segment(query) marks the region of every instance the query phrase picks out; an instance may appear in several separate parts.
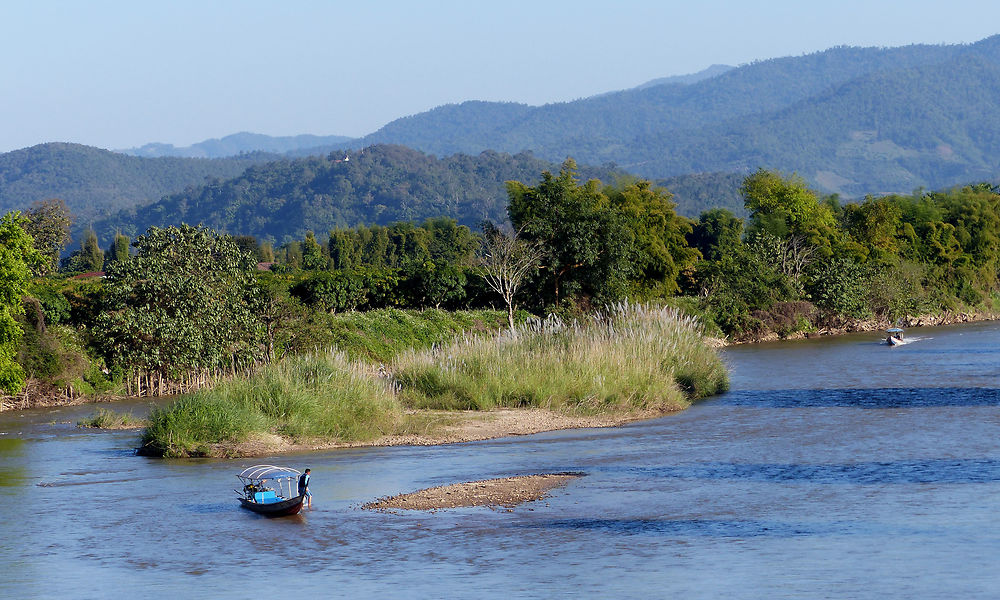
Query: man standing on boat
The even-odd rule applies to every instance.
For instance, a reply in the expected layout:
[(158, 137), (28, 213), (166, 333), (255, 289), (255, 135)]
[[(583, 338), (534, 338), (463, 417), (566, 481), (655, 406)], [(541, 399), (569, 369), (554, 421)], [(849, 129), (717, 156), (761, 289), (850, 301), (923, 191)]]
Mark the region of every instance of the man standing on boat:
[(310, 469), (306, 468), (304, 472), (300, 477), (298, 481), (298, 493), (305, 496), (304, 500), (307, 508), (311, 509), (311, 501), (312, 495), (309, 490), (310, 474)]

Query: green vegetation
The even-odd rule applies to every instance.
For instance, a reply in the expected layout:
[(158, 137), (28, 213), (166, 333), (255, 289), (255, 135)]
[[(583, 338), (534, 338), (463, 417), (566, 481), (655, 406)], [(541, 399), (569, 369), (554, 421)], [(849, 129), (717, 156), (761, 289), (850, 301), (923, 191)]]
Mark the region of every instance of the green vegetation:
[(445, 345), (433, 352), (409, 351), (393, 362), (392, 370), (405, 404), (420, 408), (489, 410), (498, 407), (535, 407), (586, 414), (676, 410), (688, 406), (691, 401), (727, 390), (728, 377), (716, 353), (705, 345), (703, 331), (698, 321), (675, 310), (632, 306), (620, 306), (568, 325), (554, 316), (543, 321), (534, 320), (499, 337), (471, 336)]
[(346, 440), (366, 440), (394, 431), (402, 412), (385, 382), (371, 375), (363, 364), (349, 361), (341, 352), (294, 357), (271, 365), (249, 378), (229, 381), (210, 389), (184, 396), (167, 407), (153, 411), (143, 435), (141, 453), (162, 456), (213, 455), (212, 444), (236, 443), (245, 441), (254, 434), (276, 434), (293, 438), (332, 438)]
[[(444, 216), (474, 228), (484, 219), (500, 222), (506, 218), (506, 180), (528, 180), (555, 165), (524, 152), (514, 155), (486, 151), (475, 156), (459, 155), (438, 158), (400, 146), (374, 146), (350, 153), (347, 162), (343, 151), (329, 154), (252, 166), (236, 178), (216, 181), (187, 189), (176, 187), (171, 194), (154, 203), (123, 212), (93, 225), (104, 244), (118, 231), (133, 237), (151, 226), (166, 226), (181, 222), (200, 223), (216, 230), (248, 235), (280, 245), (293, 240), (303, 240), (308, 231), (321, 232), (346, 229), (360, 224), (377, 225), (417, 222)], [(610, 169), (585, 168), (582, 174), (612, 182), (616, 172)]]
[(157, 385), (162, 395), (164, 382), (185, 381), (189, 386), (205, 374), (245, 372), (253, 368), (262, 355), (264, 331), (259, 315), (263, 300), (254, 276), (256, 261), (229, 239), (205, 228), (184, 225), (165, 229), (153, 228), (135, 241), (136, 256), (109, 264), (103, 309), (96, 320), (97, 340), (109, 360), (129, 383), (135, 378), (137, 387)]
[(106, 429), (131, 429), (145, 426), (146, 420), (139, 419), (130, 413), (122, 413), (104, 408), (99, 408), (95, 414), (88, 418), (81, 420), (76, 424), (80, 427)]
[(1000, 190), (987, 184), (908, 196), (867, 197), (864, 202), (841, 205), (834, 196), (822, 199), (799, 178), (762, 170), (747, 178), (743, 188), (750, 217), (747, 224), (725, 210), (705, 211), (688, 239), (703, 255), (685, 282), (686, 291), (701, 298), (702, 307), (725, 333), (737, 339), (755, 339), (772, 332), (784, 337), (796, 332), (841, 327), (865, 319), (884, 325), (924, 314), (957, 311), (994, 313), (1000, 289)]
[(24, 312), (21, 299), (26, 292), (31, 267), (41, 264), (43, 260), (40, 254), (34, 249), (32, 238), (22, 229), (26, 221), (18, 212), (4, 214), (0, 222), (0, 392), (15, 394), (21, 390), (24, 382), (24, 372), (16, 357), (23, 331), (16, 319)]
[(229, 381), (181, 398), (168, 407), (154, 411), (143, 435), (142, 452), (153, 455), (187, 456), (224, 454), (230, 446), (275, 434), (296, 441), (314, 440), (363, 441), (407, 430), (422, 417), (405, 414), (404, 407), (487, 410), (498, 406), (537, 406), (564, 412), (629, 414), (681, 409), (695, 399), (727, 389), (727, 375), (716, 353), (704, 345), (698, 322), (671, 310), (621, 307), (580, 324), (564, 325), (557, 319), (538, 322), (498, 335), (473, 335), (429, 349), (405, 351), (389, 364), (388, 371), (377, 370), (364, 361), (351, 361), (343, 352), (328, 352), (290, 358), (268, 366), (249, 378)]

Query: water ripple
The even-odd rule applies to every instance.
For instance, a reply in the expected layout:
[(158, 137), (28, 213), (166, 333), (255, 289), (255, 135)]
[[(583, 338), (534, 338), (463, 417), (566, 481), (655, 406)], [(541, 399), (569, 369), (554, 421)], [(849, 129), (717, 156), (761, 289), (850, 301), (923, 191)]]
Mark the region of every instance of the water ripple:
[(841, 389), (819, 389), (749, 390), (728, 393), (713, 400), (714, 404), (729, 406), (771, 407), (780, 408), (852, 407), (870, 409), (939, 407), (1000, 406), (1000, 390), (993, 388), (899, 388), (855, 389), (845, 388)]
[(710, 462), (664, 467), (636, 467), (627, 470), (639, 476), (687, 479), (734, 480), (769, 482), (806, 482), (826, 484), (909, 484), (932, 483), (955, 484), (985, 483), (1000, 481), (1000, 460), (990, 459), (927, 459), (923, 460), (905, 460), (835, 464), (789, 464)]

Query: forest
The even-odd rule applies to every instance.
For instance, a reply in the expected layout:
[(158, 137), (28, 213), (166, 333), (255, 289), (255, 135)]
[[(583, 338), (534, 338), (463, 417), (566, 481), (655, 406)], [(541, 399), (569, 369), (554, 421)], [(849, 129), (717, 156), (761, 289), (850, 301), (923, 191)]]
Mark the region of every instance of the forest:
[[(56, 200), (37, 203), (27, 211), (6, 213), (0, 228), (0, 259), (6, 276), (0, 289), (0, 383), (9, 394), (18, 394), (25, 384), (90, 393), (114, 389), (124, 393), (166, 393), (198, 387), (219, 377), (251, 373), (274, 360), (336, 346), (344, 320), (371, 313), (391, 322), (402, 311), (500, 311), (487, 319), (494, 327), (552, 314), (569, 321), (627, 302), (678, 306), (702, 319), (709, 331), (736, 341), (844, 328), (862, 322), (887, 325), (909, 317), (958, 311), (995, 314), (1000, 306), (1000, 190), (988, 183), (908, 195), (869, 196), (862, 201), (841, 204), (836, 196), (821, 196), (800, 177), (761, 168), (741, 182), (745, 219), (724, 208), (707, 210), (694, 220), (678, 214), (670, 192), (645, 180), (623, 179), (610, 184), (581, 177), (573, 160), (567, 160), (556, 174), (545, 170), (535, 182), (507, 181), (507, 205), (471, 227), (448, 217), (312, 231), (276, 247), (249, 235), (231, 236), (204, 226), (151, 227), (133, 240), (121, 233), (103, 250), (91, 231), (76, 250), (63, 259), (71, 218), (66, 205)], [(358, 352), (379, 356), (372, 342), (363, 342)]]

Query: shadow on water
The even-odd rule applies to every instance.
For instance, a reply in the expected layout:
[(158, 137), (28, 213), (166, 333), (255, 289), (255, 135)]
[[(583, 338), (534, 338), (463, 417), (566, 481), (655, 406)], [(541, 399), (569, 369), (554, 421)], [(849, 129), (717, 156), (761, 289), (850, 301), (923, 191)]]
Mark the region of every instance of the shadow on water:
[(962, 484), (1000, 482), (1000, 459), (932, 459), (927, 460), (907, 460), (837, 464), (788, 464), (709, 462), (667, 467), (633, 467), (623, 471), (640, 476), (684, 479), (733, 480), (765, 482), (803, 482), (825, 484)]
[(896, 387), (872, 389), (793, 389), (781, 390), (748, 390), (731, 392), (711, 400), (714, 405), (749, 407), (786, 408), (852, 407), (870, 409), (887, 409), (896, 408), (1000, 406), (1000, 390), (992, 388), (910, 388)]

